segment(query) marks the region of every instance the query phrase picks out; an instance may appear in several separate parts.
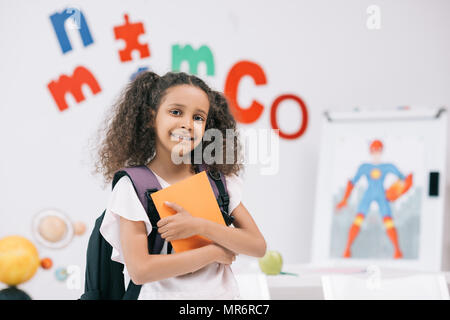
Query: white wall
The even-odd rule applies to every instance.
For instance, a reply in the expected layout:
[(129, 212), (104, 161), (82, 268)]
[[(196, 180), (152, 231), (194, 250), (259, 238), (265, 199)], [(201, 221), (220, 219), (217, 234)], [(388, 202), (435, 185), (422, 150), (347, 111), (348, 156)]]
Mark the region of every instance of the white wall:
[[(169, 71), (171, 64), (171, 45), (176, 44), (191, 44), (194, 48), (207, 44), (214, 54), (216, 75), (207, 77), (203, 68), (199, 74), (212, 86), (222, 91), (228, 70), (239, 60), (248, 60), (258, 63), (266, 73), (267, 85), (258, 87), (249, 79), (244, 79), (240, 85), (239, 101), (243, 106), (256, 99), (265, 106), (265, 113), (254, 123), (239, 128), (270, 128), (269, 108), (275, 98), (283, 93), (292, 93), (301, 97), (307, 105), (309, 113), (309, 125), (305, 135), (295, 140), (280, 140), (279, 153), (280, 168), (277, 175), (263, 177), (257, 165), (249, 165), (246, 171), (243, 203), (255, 219), (266, 238), (269, 248), (281, 251), (286, 263), (308, 262), (310, 258), (321, 117), (325, 109), (347, 109), (355, 106), (384, 107), (404, 105), (435, 106), (450, 105), (449, 18), (450, 2), (409, 0), (387, 1), (358, 0), (346, 1), (226, 1), (220, 3), (172, 1), (168, 3), (135, 1), (1, 1), (0, 6), (0, 89), (1, 171), (0, 238), (14, 233), (31, 238), (31, 219), (41, 208), (58, 207), (74, 220), (84, 220), (90, 227), (106, 205), (109, 189), (102, 190), (100, 177), (91, 177), (86, 145), (107, 109), (131, 74), (141, 66), (149, 66), (161, 73)], [(84, 267), (88, 233), (61, 250), (51, 250), (36, 244), (41, 257), (51, 256), (55, 266), (52, 271), (39, 270), (34, 278), (22, 286), (35, 298), (77, 298), (82, 290), (68, 290), (65, 285), (54, 280), (53, 272), (55, 267), (72, 264)], [(97, 79), (102, 89), (102, 93), (93, 96), (88, 88), (83, 89), (87, 99), (78, 105), (70, 96), (68, 110), (59, 112), (46, 86), (61, 74), (70, 74), (77, 65), (87, 66)], [(84, 48), (76, 31), (69, 35), (74, 50), (63, 56), (48, 16), (76, 3), (84, 13), (95, 43)], [(139, 39), (149, 43), (152, 57), (121, 63), (116, 52), (124, 45), (114, 40), (113, 27), (123, 23), (123, 13), (129, 13), (131, 21), (143, 21), (147, 33)], [(293, 133), (298, 127), (302, 117), (295, 104), (286, 103), (279, 109), (278, 118), (283, 130)], [(381, 30), (369, 30), (366, 25), (368, 5), (377, 4), (381, 10)], [(450, 185), (450, 170), (447, 169), (446, 185)], [(450, 245), (447, 238), (446, 252)]]

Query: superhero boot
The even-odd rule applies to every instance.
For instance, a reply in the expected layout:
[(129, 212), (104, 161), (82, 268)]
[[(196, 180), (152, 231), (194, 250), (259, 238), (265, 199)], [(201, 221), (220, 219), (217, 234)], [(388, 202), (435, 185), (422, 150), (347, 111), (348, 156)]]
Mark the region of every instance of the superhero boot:
[(360, 230), (361, 225), (364, 219), (364, 215), (362, 213), (358, 213), (351, 227), (350, 228), (348, 235), (348, 239), (346, 247), (343, 256), (345, 258), (349, 258), (351, 257), (351, 253), (350, 248), (358, 234)]
[(403, 257), (403, 256), (398, 243), (398, 237), (397, 232), (392, 219), (391, 217), (384, 217), (383, 219), (385, 227), (386, 227), (386, 232), (394, 247), (394, 254), (393, 258), (395, 259), (399, 259)]

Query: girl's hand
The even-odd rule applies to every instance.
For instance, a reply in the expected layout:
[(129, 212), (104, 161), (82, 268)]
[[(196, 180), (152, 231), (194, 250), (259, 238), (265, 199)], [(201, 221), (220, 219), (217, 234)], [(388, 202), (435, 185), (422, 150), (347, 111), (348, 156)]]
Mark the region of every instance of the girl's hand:
[(236, 260), (236, 253), (226, 248), (214, 243), (210, 245), (213, 246), (216, 253), (215, 261), (218, 263), (229, 265)]
[(198, 234), (200, 229), (200, 218), (193, 217), (190, 213), (185, 210), (180, 206), (176, 204), (171, 202), (166, 201), (163, 203), (176, 211), (177, 213), (169, 217), (164, 218), (159, 220), (157, 224), (158, 228), (158, 232), (160, 233), (162, 238), (169, 241), (180, 239), (184, 239)]

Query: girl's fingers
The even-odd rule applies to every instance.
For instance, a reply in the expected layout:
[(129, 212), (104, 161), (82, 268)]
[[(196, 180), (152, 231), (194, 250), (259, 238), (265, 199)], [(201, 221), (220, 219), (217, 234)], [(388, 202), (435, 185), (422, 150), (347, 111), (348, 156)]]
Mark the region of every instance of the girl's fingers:
[(175, 203), (167, 201), (165, 201), (164, 204), (170, 207), (176, 211), (178, 212), (183, 211), (185, 210), (180, 206)]
[(174, 237), (172, 236), (174, 235), (170, 235), (166, 233), (166, 235), (164, 239), (164, 240), (168, 241), (172, 241)]
[(169, 233), (167, 232), (163, 233), (162, 232), (161, 236), (163, 239), (167, 239), (169, 237)]
[(158, 228), (158, 232), (161, 234), (162, 234), (168, 231), (168, 227), (166, 226), (162, 226), (164, 227)]
[(167, 217), (162, 219), (161, 219), (157, 222), (157, 226), (160, 227), (164, 226), (165, 225), (169, 222), (171, 217)]

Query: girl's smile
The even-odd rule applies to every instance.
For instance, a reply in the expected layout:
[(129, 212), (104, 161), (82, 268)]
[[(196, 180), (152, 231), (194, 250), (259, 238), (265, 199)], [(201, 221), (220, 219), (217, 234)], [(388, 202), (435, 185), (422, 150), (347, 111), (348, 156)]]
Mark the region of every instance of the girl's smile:
[(188, 134), (179, 134), (171, 132), (171, 134), (170, 132), (171, 137), (175, 139), (175, 141), (194, 141), (194, 137), (192, 137)]
[(172, 87), (168, 89), (161, 102), (156, 115), (155, 127), (157, 136), (157, 150), (161, 151), (166, 149), (166, 152), (180, 154), (187, 154), (193, 150), (200, 142), (205, 130), (207, 118), (210, 106), (208, 96), (204, 91), (194, 86), (185, 84)]

